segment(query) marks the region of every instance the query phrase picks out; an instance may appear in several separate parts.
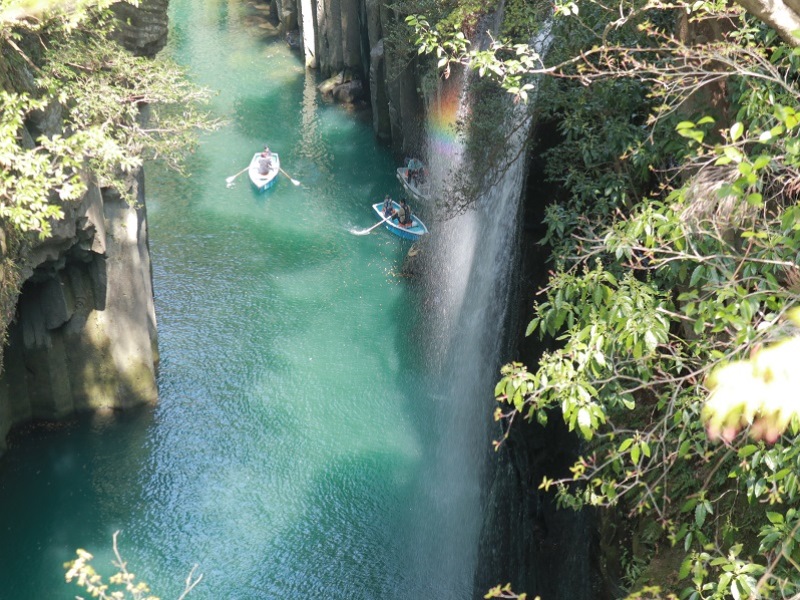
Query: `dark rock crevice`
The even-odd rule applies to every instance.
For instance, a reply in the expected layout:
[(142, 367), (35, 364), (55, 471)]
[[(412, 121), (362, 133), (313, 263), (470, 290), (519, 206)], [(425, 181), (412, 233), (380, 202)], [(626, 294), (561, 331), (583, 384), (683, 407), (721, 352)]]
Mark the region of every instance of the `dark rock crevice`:
[[(554, 492), (538, 489), (543, 478), (570, 478), (569, 468), (579, 453), (579, 440), (564, 424), (560, 414), (551, 413), (546, 426), (518, 419), (513, 425), (508, 438), (499, 451), (490, 476), (481, 541), (479, 569), (476, 575), (476, 590), (486, 590), (498, 584), (511, 583), (513, 591), (543, 598), (578, 600), (610, 598), (598, 558), (599, 540), (597, 519), (591, 511), (576, 512), (556, 507)], [(546, 232), (543, 222), (545, 207), (561, 195), (560, 189), (545, 179), (542, 156), (558, 139), (557, 127), (551, 121), (537, 124), (529, 153), (521, 229), (521, 258), (518, 276), (518, 302), (515, 311), (519, 316), (518, 339), (511, 344), (516, 349), (513, 356), (534, 371), (540, 355), (548, 347), (536, 337), (520, 336), (531, 316), (531, 307), (537, 291), (545, 284), (550, 266), (550, 249), (539, 244)], [(503, 433), (498, 429), (496, 438)]]

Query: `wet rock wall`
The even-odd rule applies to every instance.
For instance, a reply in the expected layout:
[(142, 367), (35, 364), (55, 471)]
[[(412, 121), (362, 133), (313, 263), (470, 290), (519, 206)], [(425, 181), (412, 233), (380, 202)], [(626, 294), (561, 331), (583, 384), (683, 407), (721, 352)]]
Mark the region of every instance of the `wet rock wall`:
[(359, 89), (352, 95), (361, 97), (369, 103), (372, 113), (374, 130), (378, 138), (390, 143), (397, 154), (410, 155), (419, 152), (421, 141), (419, 123), (424, 112), (424, 105), (418, 78), (416, 58), (409, 60), (392, 49), (390, 30), (405, 18), (382, 0), (272, 0), (273, 13), (280, 22), (281, 29), (288, 34), (296, 32), (306, 64), (310, 68), (316, 68), (324, 79), (340, 75), (342, 85), (348, 84)]

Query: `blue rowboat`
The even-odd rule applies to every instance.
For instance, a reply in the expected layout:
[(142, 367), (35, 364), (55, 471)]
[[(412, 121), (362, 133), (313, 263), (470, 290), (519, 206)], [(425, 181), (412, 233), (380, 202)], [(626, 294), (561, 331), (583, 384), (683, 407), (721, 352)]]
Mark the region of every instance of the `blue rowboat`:
[(259, 166), (259, 160), (262, 154), (259, 152), (254, 154), (248, 169), (249, 176), (251, 181), (258, 191), (263, 191), (273, 186), (280, 169), (280, 163), (278, 153), (271, 153), (271, 165), (267, 174), (261, 174)]
[[(393, 233), (404, 239), (415, 241), (423, 235), (427, 234), (428, 230), (424, 224), (417, 216), (412, 213), (412, 227), (403, 227), (398, 224), (396, 217), (388, 220), (385, 223), (386, 228)], [(383, 208), (383, 201), (372, 205), (374, 210), (378, 215), (380, 219), (384, 219)], [(400, 206), (397, 202), (393, 201), (392, 204), (395, 210), (399, 210)]]

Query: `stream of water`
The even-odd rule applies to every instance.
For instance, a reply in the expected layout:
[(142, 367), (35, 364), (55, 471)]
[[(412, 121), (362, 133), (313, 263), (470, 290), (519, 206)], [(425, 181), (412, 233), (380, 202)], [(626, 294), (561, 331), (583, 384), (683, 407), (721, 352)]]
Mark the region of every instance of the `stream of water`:
[[(368, 118), (320, 101), (315, 77), (270, 29), (259, 6), (219, 0), (172, 0), (169, 55), (188, 68), (191, 79), (217, 91), (212, 109), (227, 125), (202, 139), (199, 150), (188, 159), (188, 179), (149, 166), (146, 187), (161, 358), (158, 406), (111, 416), (81, 417), (67, 423), (29, 427), (13, 437), (0, 465), (0, 597), (18, 600), (74, 598), (78, 589), (63, 582), (63, 565), (80, 546), (96, 554), (96, 566), (109, 573), (112, 533), (120, 530), (119, 545), (132, 570), (163, 599), (177, 598), (194, 563), (205, 577), (190, 599), (324, 598), (329, 599), (470, 598), (478, 543), (482, 466), (491, 450), (486, 435), (496, 357), (485, 358), (485, 332), (474, 327), (496, 314), (475, 302), (498, 303), (491, 283), (481, 283), (481, 296), (469, 301), (470, 264), (464, 265), (463, 282), (448, 282), (462, 296), (446, 305), (470, 305), (467, 325), (452, 317), (447, 339), (467, 351), (444, 350), (418, 316), (437, 294), (421, 290), (399, 272), (408, 244), (381, 228), (359, 238), (349, 231), (376, 223), (370, 202), (399, 190), (390, 153), (376, 141)], [(300, 186), (283, 177), (266, 193), (254, 192), (244, 174), (230, 190), (225, 184), (266, 143), (280, 155), (283, 168)]]

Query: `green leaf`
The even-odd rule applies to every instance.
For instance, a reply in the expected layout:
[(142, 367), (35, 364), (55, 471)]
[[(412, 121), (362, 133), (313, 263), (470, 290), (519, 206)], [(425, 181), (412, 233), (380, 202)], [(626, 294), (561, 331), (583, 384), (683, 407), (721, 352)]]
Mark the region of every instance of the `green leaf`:
[(744, 155), (739, 149), (732, 146), (726, 146), (723, 150), (724, 155), (728, 157), (737, 164), (744, 160)]
[(690, 138), (699, 144), (702, 143), (705, 135), (702, 131), (694, 129), (689, 130), (684, 130), (677, 132), (684, 137)]
[(747, 195), (746, 200), (749, 205), (756, 207), (763, 206), (763, 199), (762, 194), (758, 193), (752, 193)]
[(524, 398), (522, 394), (518, 391), (513, 394), (513, 402), (514, 406), (517, 411), (522, 411), (524, 407)]
[(751, 455), (757, 451), (757, 445), (749, 444), (739, 449), (738, 454), (737, 452), (739, 458), (745, 458)]
[(682, 458), (686, 456), (691, 446), (691, 442), (690, 440), (686, 440), (681, 443), (681, 444), (678, 451), (678, 458)]
[(778, 471), (773, 478), (774, 481), (780, 481), (788, 476), (794, 470), (791, 468), (785, 468)]
[(736, 122), (731, 126), (730, 131), (731, 140), (735, 142), (742, 136), (744, 129), (742, 123)]
[(539, 324), (540, 320), (539, 316), (530, 321), (526, 329), (525, 335), (526, 337), (531, 335), (536, 329)]
[(703, 319), (698, 319), (694, 322), (693, 327), (693, 329), (694, 333), (699, 335), (700, 334), (704, 331), (705, 325)]
[(678, 575), (680, 580), (686, 579), (690, 573), (693, 565), (691, 557), (686, 557), (682, 563)]
[(658, 342), (658, 341), (655, 335), (652, 331), (649, 330), (644, 333), (644, 340), (645, 344), (650, 352), (655, 352)]
[(604, 354), (600, 351), (596, 351), (593, 356), (596, 363), (601, 367), (606, 365), (606, 360)]
[[(720, 576), (717, 587), (717, 592), (724, 595), (731, 580), (733, 576), (729, 573), (724, 573)], [(721, 561), (725, 562), (728, 560), (722, 557)], [(711, 562), (712, 566), (718, 566), (714, 564), (716, 560)]]
[(761, 155), (753, 162), (753, 167), (756, 171), (762, 169), (768, 165), (771, 161), (771, 157), (766, 155)]
[(702, 527), (705, 521), (707, 513), (705, 505), (703, 503), (699, 503), (695, 508), (695, 521), (698, 527)]
[(494, 392), (495, 397), (497, 397), (503, 395), (505, 387), (506, 379), (502, 379), (496, 384)]
[(730, 590), (731, 594), (734, 599), (735, 600), (740, 600), (741, 596), (740, 590), (738, 586), (736, 581), (735, 580), (731, 586), (730, 585)]
[(766, 515), (769, 521), (773, 524), (783, 524), (784, 518), (782, 514), (774, 512), (768, 511), (767, 510)]
[(645, 457), (650, 458), (651, 456), (651, 452), (649, 444), (645, 441), (641, 442), (642, 453), (643, 453)]
[(705, 267), (701, 264), (694, 269), (690, 278), (689, 286), (696, 287), (700, 281), (705, 275)]

